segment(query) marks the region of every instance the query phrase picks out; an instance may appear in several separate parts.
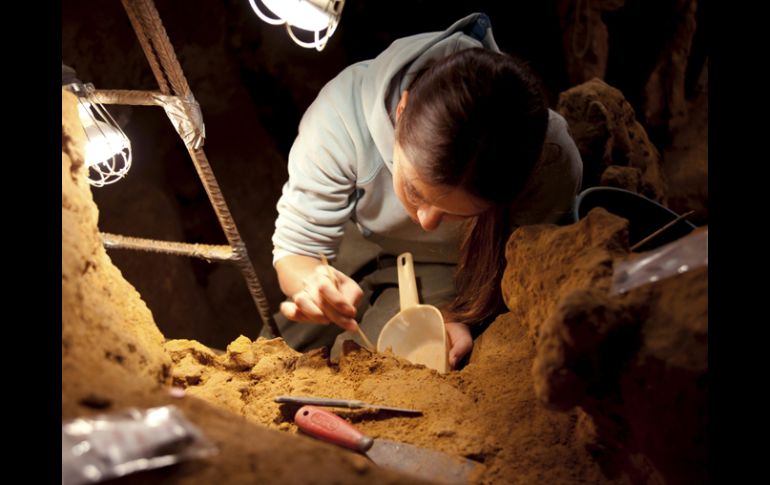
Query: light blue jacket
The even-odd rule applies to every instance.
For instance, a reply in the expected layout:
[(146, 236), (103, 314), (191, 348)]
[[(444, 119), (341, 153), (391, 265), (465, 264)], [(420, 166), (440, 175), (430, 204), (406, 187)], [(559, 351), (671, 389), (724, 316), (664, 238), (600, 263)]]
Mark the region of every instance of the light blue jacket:
[[(385, 252), (396, 255), (408, 250), (413, 253), (416, 262), (457, 262), (460, 222), (445, 221), (434, 231), (426, 232), (412, 221), (394, 193), (392, 178), (392, 160), (394, 141), (394, 113), (401, 94), (410, 84), (416, 73), (429, 62), (463, 49), (481, 47), (498, 51), (488, 18), (482, 14), (472, 14), (443, 31), (415, 35), (397, 40), (376, 58), (351, 65), (324, 86), (301, 120), (298, 135), (290, 151), (288, 166), (289, 176), (277, 206), (278, 212), (273, 239), (273, 263), (290, 254), (318, 257), (321, 252), (331, 259), (336, 258), (345, 223), (352, 219), (366, 238), (380, 245)], [(513, 221), (519, 225), (555, 221), (568, 211), (580, 187), (582, 178), (582, 161), (563, 117), (549, 110), (549, 121), (543, 154), (527, 187), (517, 201)]]

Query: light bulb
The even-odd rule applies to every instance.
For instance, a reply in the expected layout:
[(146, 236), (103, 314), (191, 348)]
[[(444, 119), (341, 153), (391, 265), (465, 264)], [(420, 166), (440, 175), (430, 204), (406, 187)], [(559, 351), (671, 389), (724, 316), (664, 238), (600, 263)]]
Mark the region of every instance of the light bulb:
[[(253, 10), (264, 21), (273, 25), (286, 25), (289, 36), (299, 45), (306, 48), (314, 48), (320, 51), (325, 47), (326, 43), (335, 31), (344, 5), (344, 0), (261, 0), (261, 3), (276, 17), (271, 17), (262, 11), (255, 0), (249, 0)], [(313, 41), (309, 42), (299, 39), (293, 31), (294, 28), (313, 33)]]
[(264, 5), (272, 12), (290, 25), (300, 29), (311, 31), (321, 31), (329, 26), (330, 15), (311, 3), (304, 0), (263, 0)]
[(86, 112), (89, 110), (81, 105), (79, 107), (80, 118), (86, 133), (87, 141), (85, 152), (85, 162), (87, 167), (91, 167), (100, 163), (106, 162), (115, 155), (120, 153), (125, 149), (130, 148), (130, 143), (127, 138), (122, 132), (106, 123), (95, 119)]
[(74, 69), (62, 63), (62, 88), (77, 96), (77, 103), (78, 115), (86, 135), (85, 156), (84, 162), (87, 169), (87, 179), (90, 184), (98, 187), (113, 183), (124, 177), (130, 168), (132, 155), (130, 141), (110, 114), (96, 98), (94, 86), (90, 83), (86, 84), (79, 80)]
[(102, 106), (97, 103), (91, 103), (79, 97), (78, 113), (86, 135), (85, 158), (85, 163), (88, 170), (88, 180), (92, 185), (101, 186), (116, 182), (126, 175), (131, 165), (131, 148), (130, 141)]

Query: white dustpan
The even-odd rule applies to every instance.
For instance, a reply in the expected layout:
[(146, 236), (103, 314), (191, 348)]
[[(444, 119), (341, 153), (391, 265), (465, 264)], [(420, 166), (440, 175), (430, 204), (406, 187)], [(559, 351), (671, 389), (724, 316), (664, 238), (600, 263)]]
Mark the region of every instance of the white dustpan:
[(393, 353), (414, 363), (421, 364), (443, 373), (449, 370), (447, 345), (448, 341), (445, 326), (441, 312), (435, 306), (419, 304), (412, 254), (407, 252), (400, 255), (397, 259), (397, 265), (401, 311), (387, 322), (380, 333), (377, 344), (377, 349), (380, 353), (390, 348)]

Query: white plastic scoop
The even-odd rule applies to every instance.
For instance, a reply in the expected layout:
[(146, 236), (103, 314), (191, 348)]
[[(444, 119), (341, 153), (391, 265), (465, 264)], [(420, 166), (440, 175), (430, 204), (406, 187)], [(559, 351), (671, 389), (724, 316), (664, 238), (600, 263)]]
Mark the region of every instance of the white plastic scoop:
[(435, 306), (419, 304), (412, 254), (407, 252), (397, 256), (397, 269), (401, 311), (387, 322), (380, 333), (377, 344), (377, 351), (383, 352), (390, 348), (393, 353), (414, 363), (424, 365), (443, 373), (447, 372), (449, 368), (446, 330), (441, 312)]

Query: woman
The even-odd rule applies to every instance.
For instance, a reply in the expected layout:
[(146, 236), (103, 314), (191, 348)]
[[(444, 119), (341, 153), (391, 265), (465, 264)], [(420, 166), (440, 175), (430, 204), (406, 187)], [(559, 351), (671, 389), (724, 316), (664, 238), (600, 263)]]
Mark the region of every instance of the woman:
[(470, 328), (494, 317), (502, 308), (500, 282), (505, 265), (504, 246), (516, 225), (558, 221), (569, 209), (582, 180), (582, 162), (563, 118), (547, 108), (542, 92), (531, 73), (515, 59), (498, 51), (487, 16), (473, 13), (442, 32), (421, 34), (397, 40), (375, 59), (351, 65), (327, 84), (304, 115), (289, 157), (289, 178), (279, 202), (274, 241), (274, 263), (282, 290), (291, 299), (281, 304), (281, 314), (290, 321), (278, 322), (288, 343), (302, 350), (312, 347), (301, 333), (310, 327), (291, 322), (335, 324), (340, 328), (317, 339), (316, 345), (325, 345), (342, 329), (353, 331), (358, 319), (369, 338), (375, 342), (382, 325), (398, 311), (395, 269), (382, 263), (359, 281), (334, 269), (334, 282), (319, 257), (320, 253), (335, 260), (348, 221), (353, 221), (362, 235), (389, 256), (412, 251), (421, 288), (421, 302), (441, 307), (451, 344), (450, 364), (453, 368), (473, 348)]

